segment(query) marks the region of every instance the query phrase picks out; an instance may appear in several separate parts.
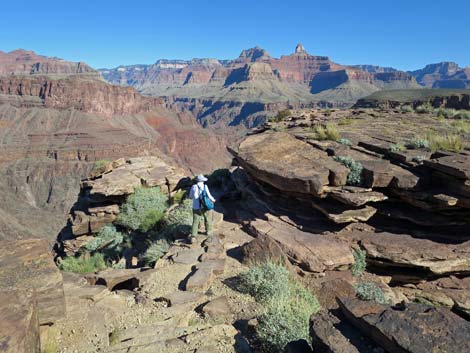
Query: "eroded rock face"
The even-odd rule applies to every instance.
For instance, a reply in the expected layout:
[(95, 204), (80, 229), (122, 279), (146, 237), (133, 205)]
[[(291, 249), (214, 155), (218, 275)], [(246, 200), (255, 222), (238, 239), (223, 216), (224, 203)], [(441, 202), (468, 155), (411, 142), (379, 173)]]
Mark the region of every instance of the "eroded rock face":
[(54, 75), (66, 75), (77, 74), (95, 77), (99, 77), (99, 73), (83, 62), (70, 62), (57, 58), (52, 58), (39, 55), (32, 51), (19, 49), (7, 53), (0, 51), (0, 75), (26, 74), (27, 75), (37, 74)]
[(365, 230), (350, 231), (346, 229), (339, 233), (340, 236), (350, 240), (357, 241), (366, 252), (370, 263), (380, 267), (395, 266), (404, 269), (414, 268), (417, 272), (421, 271), (421, 276), (432, 275), (440, 276), (455, 273), (466, 273), (470, 272), (470, 241), (458, 244), (445, 244), (426, 239), (413, 238), (411, 235)]
[(35, 292), (35, 298), (32, 300), (37, 300), (38, 319), (40, 324), (50, 324), (63, 317), (65, 313), (65, 305), (62, 275), (54, 263), (52, 254), (46, 241), (44, 240), (33, 239), (29, 240), (7, 241), (1, 241), (0, 244), (2, 251), (0, 255), (0, 289), (6, 291), (14, 290), (23, 291), (31, 290)]
[(20, 353), (25, 352), (40, 353), (40, 348), (39, 327), (37, 301), (33, 291), (31, 290), (21, 289), (23, 290), (9, 290), (11, 291), (0, 290), (0, 313), (1, 317), (0, 326), (0, 349), (6, 353)]
[(391, 307), (384, 306), (373, 302), (353, 299), (341, 301), (341, 308), (347, 319), (365, 335), (371, 338), (388, 352), (410, 352), (415, 353), (444, 352), (463, 353), (470, 350), (470, 323), (454, 314), (450, 310), (443, 308), (431, 308), (425, 305), (415, 304), (406, 304), (401, 306)]

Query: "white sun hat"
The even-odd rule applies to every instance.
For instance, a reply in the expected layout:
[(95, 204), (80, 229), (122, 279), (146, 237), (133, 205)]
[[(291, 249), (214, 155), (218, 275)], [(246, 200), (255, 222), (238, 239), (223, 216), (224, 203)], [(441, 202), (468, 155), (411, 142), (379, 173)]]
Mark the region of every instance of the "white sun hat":
[(201, 174), (197, 176), (197, 181), (200, 182), (205, 182), (209, 180), (203, 175)]

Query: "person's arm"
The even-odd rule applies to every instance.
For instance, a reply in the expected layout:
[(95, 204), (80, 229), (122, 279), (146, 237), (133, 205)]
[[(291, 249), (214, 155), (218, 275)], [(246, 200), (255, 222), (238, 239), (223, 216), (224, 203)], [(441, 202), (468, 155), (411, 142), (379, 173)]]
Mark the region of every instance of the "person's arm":
[(192, 199), (196, 198), (195, 197), (195, 195), (196, 187), (193, 185), (190, 190), (189, 198)]
[(216, 202), (215, 198), (212, 196), (207, 185), (205, 186), (206, 188), (207, 195), (212, 202)]

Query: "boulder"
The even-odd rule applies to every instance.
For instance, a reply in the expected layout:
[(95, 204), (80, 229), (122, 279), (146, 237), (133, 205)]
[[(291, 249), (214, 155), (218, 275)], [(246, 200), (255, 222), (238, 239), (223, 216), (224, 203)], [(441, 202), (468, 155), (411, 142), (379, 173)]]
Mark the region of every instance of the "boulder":
[(372, 339), (387, 352), (394, 352), (427, 353), (431, 352), (454, 353), (465, 353), (470, 351), (470, 323), (445, 308), (436, 308), (425, 305), (411, 303), (395, 306), (381, 305), (371, 301), (363, 301), (356, 299), (345, 299), (340, 301), (341, 310), (348, 320), (364, 334)]
[(282, 221), (277, 217), (267, 214), (267, 220), (257, 219), (250, 222), (247, 230), (254, 236), (264, 235), (276, 241), (284, 252), (292, 262), (300, 265), (303, 269), (313, 272), (323, 272), (327, 270), (338, 270), (348, 268), (354, 261), (352, 253), (347, 243), (333, 237), (327, 235), (310, 233), (302, 231)]
[(40, 342), (38, 312), (37, 301), (33, 290), (29, 289), (23, 289), (19, 290), (0, 290), (0, 351), (6, 353), (41, 353)]
[(13, 290), (24, 291), (31, 290), (35, 291), (38, 307), (38, 316), (40, 324), (50, 324), (64, 317), (65, 313), (65, 302), (62, 276), (59, 270), (55, 264), (47, 242), (39, 239), (27, 239), (29, 240), (0, 241), (0, 278), (0, 290)]
[(287, 133), (266, 132), (261, 134), (248, 136), (239, 146), (237, 151), (229, 150), (238, 162), (252, 177), (268, 184), (282, 191), (309, 194), (318, 196), (322, 195), (326, 186), (330, 184), (330, 172), (333, 185), (344, 185), (349, 171), (346, 167), (334, 161), (323, 151), (319, 150)]
[(350, 341), (347, 337), (342, 334), (336, 327), (340, 322), (340, 320), (327, 311), (323, 310), (318, 313), (313, 315), (310, 320), (310, 335), (312, 339), (312, 345), (315, 353), (359, 353), (366, 352), (363, 350), (359, 351)]
[(216, 320), (225, 320), (229, 318), (232, 314), (228, 300), (225, 296), (224, 296), (213, 299), (206, 304), (202, 308), (202, 312), (204, 316)]
[(274, 240), (267, 235), (263, 234), (260, 234), (255, 238), (241, 247), (242, 259), (242, 263), (249, 265), (260, 263), (268, 262), (278, 263), (287, 267), (290, 267), (291, 265), (287, 256), (284, 252), (279, 244)]

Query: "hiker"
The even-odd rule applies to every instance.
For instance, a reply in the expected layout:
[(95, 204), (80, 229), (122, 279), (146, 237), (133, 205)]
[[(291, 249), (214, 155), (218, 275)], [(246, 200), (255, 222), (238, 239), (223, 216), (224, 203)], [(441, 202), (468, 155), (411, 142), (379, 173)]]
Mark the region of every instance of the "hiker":
[(213, 204), (215, 200), (211, 194), (208, 187), (205, 183), (208, 179), (202, 175), (197, 175), (197, 183), (191, 187), (189, 198), (193, 200), (193, 217), (192, 230), (191, 235), (189, 239), (191, 243), (193, 243), (198, 232), (201, 221), (204, 220), (205, 227), (207, 235), (211, 235), (212, 231), (212, 216), (211, 211), (213, 208)]

